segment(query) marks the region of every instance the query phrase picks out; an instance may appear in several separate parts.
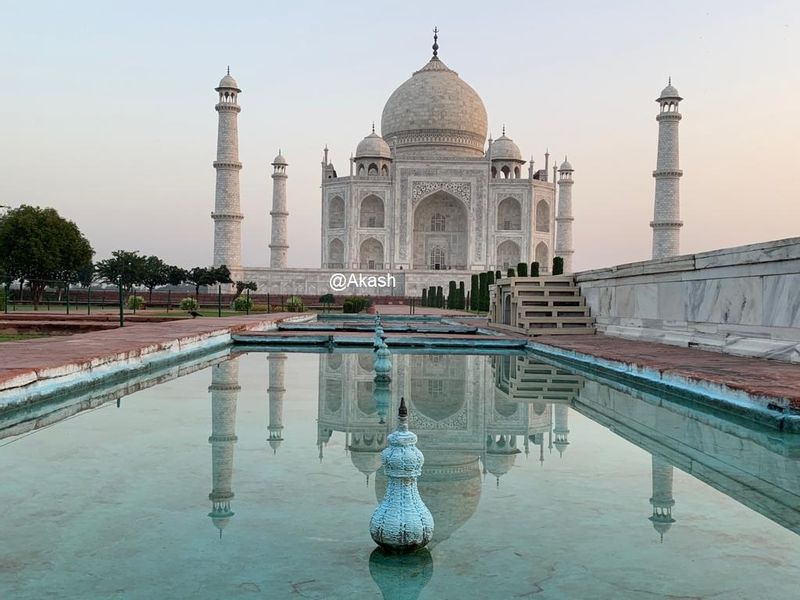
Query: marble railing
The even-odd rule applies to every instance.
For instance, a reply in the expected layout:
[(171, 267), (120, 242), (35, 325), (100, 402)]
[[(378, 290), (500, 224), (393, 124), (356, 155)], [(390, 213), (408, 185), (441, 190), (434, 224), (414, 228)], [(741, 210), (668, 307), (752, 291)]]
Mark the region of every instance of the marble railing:
[(597, 329), (609, 335), (717, 350), (743, 356), (757, 356), (800, 363), (800, 237), (781, 240), (668, 258), (621, 265), (609, 268), (576, 273), (576, 279), (596, 321)]

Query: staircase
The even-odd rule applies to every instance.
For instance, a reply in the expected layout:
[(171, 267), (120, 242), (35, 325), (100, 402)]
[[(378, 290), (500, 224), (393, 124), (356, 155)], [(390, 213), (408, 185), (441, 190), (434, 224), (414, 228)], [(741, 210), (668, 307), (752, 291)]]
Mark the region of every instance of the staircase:
[(501, 279), (495, 284), (490, 313), (490, 323), (497, 328), (522, 333), (529, 336), (556, 335), (595, 334), (595, 329), (589, 308), (574, 281), (573, 277), (569, 275), (542, 277), (518, 277)]

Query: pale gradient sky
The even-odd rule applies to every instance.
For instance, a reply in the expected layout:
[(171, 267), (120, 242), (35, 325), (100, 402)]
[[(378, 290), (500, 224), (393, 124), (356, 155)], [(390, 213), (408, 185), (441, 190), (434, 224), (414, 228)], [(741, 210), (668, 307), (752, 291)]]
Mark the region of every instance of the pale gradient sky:
[(594, 2), (493, 4), (484, 2), (228, 2), (3, 2), (0, 23), (0, 52), (6, 84), (0, 98), (0, 204), (50, 205), (80, 226), (102, 259), (115, 249), (137, 249), (185, 266), (210, 264), (216, 133), (215, 87), (227, 64), (243, 89), (239, 122), (243, 221), (243, 261), (246, 266), (267, 266), (272, 159), (280, 146), (288, 160), (290, 266), (319, 267), (320, 158), (325, 143), (340, 175), (348, 172), (347, 158), (380, 115), (389, 94), (429, 59), (433, 24), (440, 26), (440, 57), (483, 97), (495, 137), (504, 123), (526, 157), (533, 154), (540, 168), (546, 146), (561, 160), (566, 152), (575, 168), (574, 205), (575, 269), (583, 269), (647, 259), (650, 251), (657, 127), (655, 99), (670, 74), (683, 97), (681, 131), (682, 252), (691, 252), (800, 235), (800, 4), (795, 0), (767, 2)]

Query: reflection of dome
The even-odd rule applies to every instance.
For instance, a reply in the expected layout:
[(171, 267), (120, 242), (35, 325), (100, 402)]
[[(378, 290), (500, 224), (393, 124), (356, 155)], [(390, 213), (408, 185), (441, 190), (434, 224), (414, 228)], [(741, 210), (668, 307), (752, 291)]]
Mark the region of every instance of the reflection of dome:
[(497, 482), (499, 487), (499, 478), (509, 472), (515, 463), (516, 455), (521, 452), (516, 446), (516, 436), (509, 436), (501, 435), (495, 440), (493, 436), (487, 436), (486, 449), (486, 453), (484, 457), (484, 466), (486, 470), (497, 478)]
[(386, 553), (380, 548), (376, 548), (370, 556), (369, 565), (370, 574), (382, 593), (384, 600), (416, 600), (424, 587), (429, 583), (433, 573), (433, 559), (428, 549), (424, 548), (409, 554), (396, 554)]
[(369, 481), (369, 477), (381, 468), (382, 465), (381, 454), (382, 445), (375, 448), (362, 448), (352, 445), (349, 448), (351, 461), (354, 467), (360, 472), (366, 476), (367, 484)]
[(355, 158), (382, 158), (391, 159), (391, 152), (387, 143), (379, 136), (374, 131), (362, 140), (357, 147)]
[(461, 79), (440, 60), (434, 56), (424, 67), (416, 72), (393, 92), (383, 109), (381, 127), (382, 138), (390, 144), (395, 143), (399, 153), (405, 148), (415, 151), (427, 151), (437, 154), (482, 157), (487, 131), (487, 114), (481, 99), (474, 89)]
[(524, 162), (522, 158), (520, 149), (514, 141), (506, 136), (505, 132), (501, 137), (494, 141), (491, 146), (491, 156), (492, 160), (510, 160)]
[[(482, 486), (478, 457), (475, 455), (427, 450), (421, 476), (418, 480), (418, 487), (421, 498), (432, 514), (435, 524), (431, 544), (436, 544), (447, 539), (473, 516), (479, 503)], [(375, 489), (376, 499), (380, 502), (384, 497), (388, 480), (381, 469), (375, 475)]]
[(234, 512), (230, 510), (230, 505), (226, 503), (214, 506), (213, 511), (207, 514), (212, 520), (213, 525), (219, 530), (220, 537), (222, 537), (222, 531), (229, 525), (231, 517), (234, 516)]

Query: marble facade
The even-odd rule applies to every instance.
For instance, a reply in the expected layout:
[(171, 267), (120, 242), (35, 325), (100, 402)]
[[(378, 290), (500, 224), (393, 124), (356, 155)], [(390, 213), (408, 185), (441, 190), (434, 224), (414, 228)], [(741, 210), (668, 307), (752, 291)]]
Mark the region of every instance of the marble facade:
[(576, 278), (596, 320), (597, 330), (611, 335), (721, 351), (737, 355), (761, 357), (800, 362), (800, 237), (624, 265), (576, 274)]

